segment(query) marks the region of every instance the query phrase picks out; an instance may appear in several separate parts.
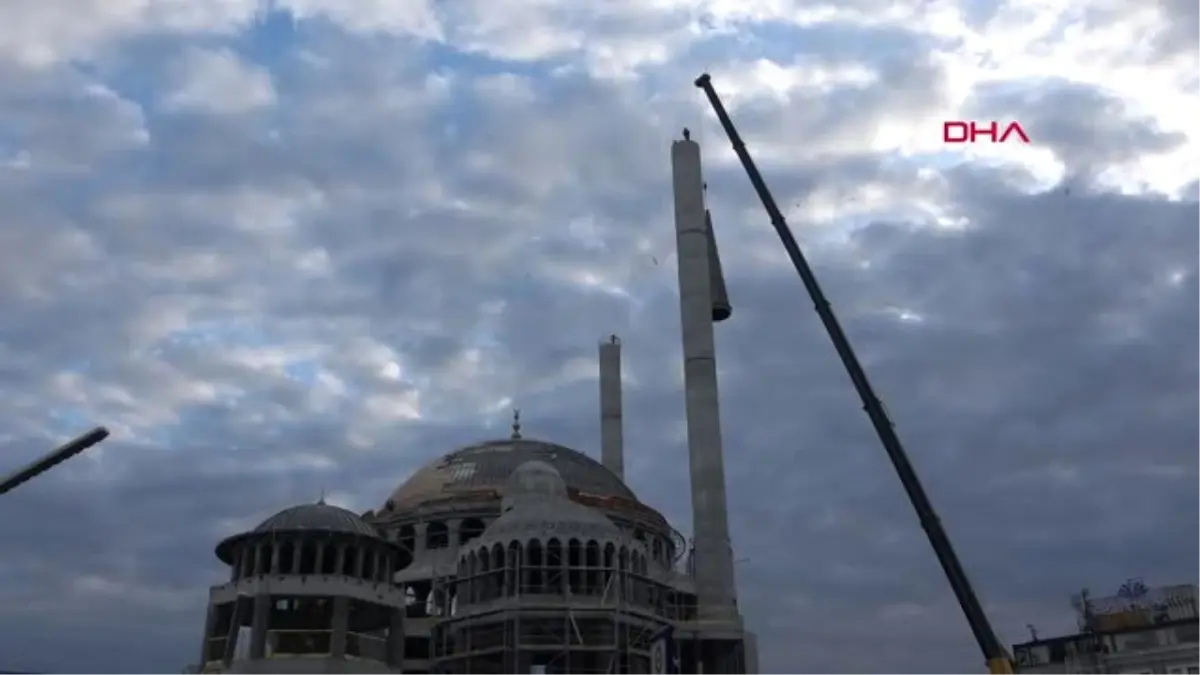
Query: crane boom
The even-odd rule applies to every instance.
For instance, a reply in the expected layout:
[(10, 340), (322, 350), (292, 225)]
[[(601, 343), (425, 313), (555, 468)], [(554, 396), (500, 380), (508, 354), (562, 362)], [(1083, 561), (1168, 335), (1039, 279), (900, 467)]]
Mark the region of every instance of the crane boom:
[(79, 454), (102, 441), (109, 436), (109, 431), (103, 427), (97, 427), (71, 440), (34, 461), (28, 465), (12, 473), (0, 480), (0, 494), (4, 494), (45, 472), (64, 461)]
[(986, 659), (990, 673), (1013, 673), (1012, 662), (991, 626), (953, 547), (908, 457), (880, 399), (876, 396), (864, 370), (851, 346), (802, 251), (734, 125), (712, 85), (710, 74), (704, 73), (695, 80), (695, 85), (703, 91), (716, 114), (794, 266), (814, 304), (816, 310), (862, 402), (864, 408), (907, 494), (978, 644)]

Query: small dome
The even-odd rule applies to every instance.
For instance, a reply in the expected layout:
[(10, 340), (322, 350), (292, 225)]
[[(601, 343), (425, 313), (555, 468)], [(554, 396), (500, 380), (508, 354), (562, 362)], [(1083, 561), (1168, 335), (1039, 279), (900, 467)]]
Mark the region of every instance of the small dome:
[(327, 504), (322, 501), (314, 504), (303, 504), (285, 509), (265, 520), (252, 531), (257, 534), (288, 531), (322, 531), (337, 532), (379, 538), (379, 533), (373, 526), (351, 511)]
[(546, 462), (529, 461), (520, 465), (509, 477), (503, 497), (504, 513), (488, 527), (476, 542), (472, 542), (472, 548), (500, 543), (505, 545), (514, 540), (526, 541), (530, 539), (546, 540), (555, 537), (563, 540), (574, 538), (618, 542), (623, 540), (623, 535), (617, 526), (603, 513), (568, 499), (566, 485), (556, 469)]
[(568, 496), (566, 483), (555, 467), (544, 461), (534, 460), (522, 463), (510, 475), (503, 491), (502, 511), (508, 511), (523, 499), (529, 498), (542, 499), (557, 499), (566, 500)]
[(277, 533), (312, 532), (337, 533), (383, 540), (377, 529), (351, 511), (321, 501), (314, 504), (302, 504), (285, 509), (266, 519), (251, 531), (234, 535), (220, 542), (216, 548), (217, 558), (230, 565), (235, 542)]

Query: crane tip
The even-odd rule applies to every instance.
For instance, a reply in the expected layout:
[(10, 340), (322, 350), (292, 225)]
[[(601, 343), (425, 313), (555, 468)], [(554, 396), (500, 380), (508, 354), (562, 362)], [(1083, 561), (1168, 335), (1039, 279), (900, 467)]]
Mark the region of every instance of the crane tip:
[(109, 437), (110, 432), (106, 427), (98, 426), (76, 437), (76, 440), (81, 440), (85, 439), (90, 443), (97, 443)]
[(704, 73), (695, 79), (694, 83), (696, 87), (703, 88), (710, 83), (711, 77), (708, 73)]

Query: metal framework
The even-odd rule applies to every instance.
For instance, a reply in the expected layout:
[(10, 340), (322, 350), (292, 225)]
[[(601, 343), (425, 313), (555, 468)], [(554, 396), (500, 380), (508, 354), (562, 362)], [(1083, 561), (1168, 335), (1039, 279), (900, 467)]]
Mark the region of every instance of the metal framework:
[(695, 618), (695, 596), (675, 589), (651, 577), (645, 554), (624, 548), (604, 547), (572, 540), (559, 548), (552, 539), (544, 546), (513, 542), (506, 548), (468, 553), (457, 577), (435, 580), (433, 594), (441, 604), (434, 612), (445, 618), (434, 628), (432, 662), (436, 673), (510, 673), (514, 672), (593, 673), (651, 672), (650, 651), (653, 636), (668, 625)]

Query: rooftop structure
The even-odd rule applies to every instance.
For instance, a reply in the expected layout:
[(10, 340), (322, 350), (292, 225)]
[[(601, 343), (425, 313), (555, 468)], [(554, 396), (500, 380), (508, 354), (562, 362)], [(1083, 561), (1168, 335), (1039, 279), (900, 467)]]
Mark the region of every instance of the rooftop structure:
[(1093, 599), (1086, 590), (1072, 599), (1078, 615), (1079, 632), (1050, 638), (1040, 638), (1031, 626), (1032, 640), (1013, 646), (1013, 654), (1020, 671), (1026, 673), (1160, 673), (1175, 674), (1200, 673), (1200, 634), (1197, 620), (1196, 585), (1180, 585), (1148, 588), (1138, 580), (1130, 580), (1115, 595)]

